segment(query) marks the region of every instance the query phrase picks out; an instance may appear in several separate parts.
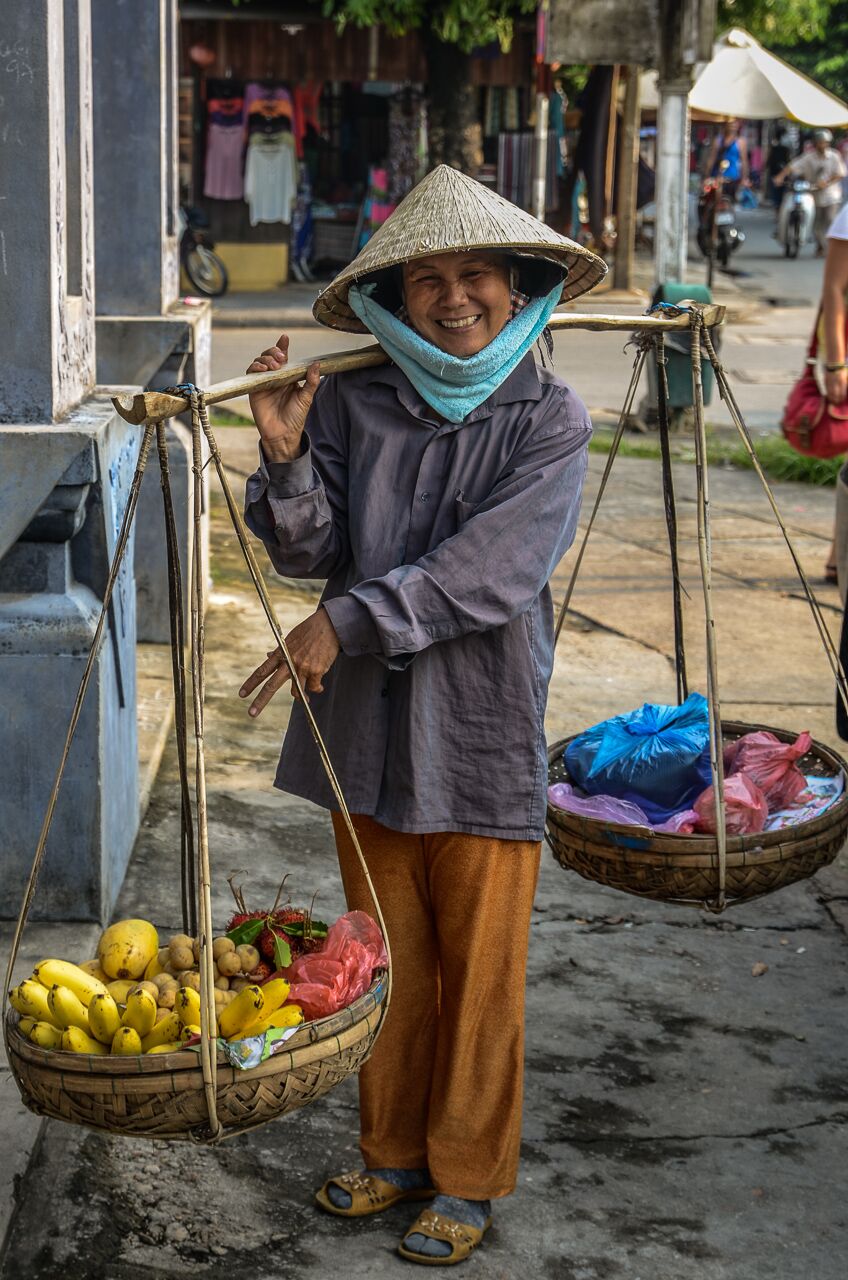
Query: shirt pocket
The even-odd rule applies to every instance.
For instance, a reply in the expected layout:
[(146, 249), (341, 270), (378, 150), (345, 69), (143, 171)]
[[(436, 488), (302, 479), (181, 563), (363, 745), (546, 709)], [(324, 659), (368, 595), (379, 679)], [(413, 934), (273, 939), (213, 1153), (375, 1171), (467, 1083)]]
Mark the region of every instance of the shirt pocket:
[(480, 504), (478, 501), (469, 500), (463, 490), (457, 490), (454, 502), (455, 524), (457, 531), (461, 528), (474, 513)]

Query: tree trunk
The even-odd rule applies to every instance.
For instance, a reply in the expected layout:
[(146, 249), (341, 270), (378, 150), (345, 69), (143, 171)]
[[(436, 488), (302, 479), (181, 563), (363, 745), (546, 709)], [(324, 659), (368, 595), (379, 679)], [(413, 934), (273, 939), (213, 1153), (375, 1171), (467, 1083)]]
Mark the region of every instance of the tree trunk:
[(482, 129), (478, 118), (477, 91), (471, 80), (471, 59), (456, 46), (439, 41), (431, 31), (424, 37), (428, 68), (428, 128), (430, 168), (442, 163), (455, 167), (470, 176), (475, 176), (482, 162)]

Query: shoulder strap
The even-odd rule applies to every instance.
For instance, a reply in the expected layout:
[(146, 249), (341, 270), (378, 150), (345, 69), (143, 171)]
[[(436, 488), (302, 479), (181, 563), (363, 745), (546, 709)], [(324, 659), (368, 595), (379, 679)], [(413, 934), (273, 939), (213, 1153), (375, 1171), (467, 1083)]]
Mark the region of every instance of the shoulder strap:
[(808, 347), (807, 356), (807, 362), (810, 363), (814, 362), (817, 356), (818, 348), (818, 332), (823, 313), (823, 307), (820, 302)]

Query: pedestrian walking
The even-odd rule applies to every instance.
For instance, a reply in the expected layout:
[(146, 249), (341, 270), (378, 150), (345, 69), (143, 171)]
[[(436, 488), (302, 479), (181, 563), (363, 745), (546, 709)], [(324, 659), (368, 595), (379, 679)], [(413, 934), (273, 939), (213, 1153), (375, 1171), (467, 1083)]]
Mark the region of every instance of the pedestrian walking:
[(842, 203), (842, 181), (846, 174), (846, 165), (838, 151), (832, 146), (833, 136), (829, 129), (818, 129), (813, 134), (814, 147), (788, 163), (774, 178), (775, 185), (780, 186), (790, 174), (810, 182), (813, 189), (816, 208), (814, 230), (816, 241), (816, 256), (824, 256), (829, 229), (837, 214)]
[[(822, 330), (820, 346), (824, 351), (824, 376), (825, 392), (829, 403), (843, 406), (848, 398), (848, 367), (846, 363), (846, 326), (848, 322), (846, 311), (846, 294), (848, 290), (848, 205), (844, 205), (834, 218), (827, 233), (827, 254), (824, 266), (821, 301), (821, 320)], [(846, 574), (848, 567), (848, 503), (844, 495), (848, 495), (848, 478), (843, 467), (838, 480), (837, 516), (833, 539), (825, 567), (825, 581), (831, 584), (839, 584), (844, 594), (847, 585)], [(842, 569), (841, 582), (839, 572), (840, 564)]]
[[(491, 1202), (515, 1190), (521, 1130), (525, 964), (546, 804), (547, 767), (543, 724), (554, 646), (549, 576), (575, 535), (591, 427), (584, 404), (532, 355), (556, 304), (589, 290), (606, 272), (602, 260), (456, 171), (441, 165), (409, 194), (351, 265), (325, 290), (315, 305), (316, 318), (334, 329), (372, 332), (392, 359), (388, 366), (320, 379), (314, 364), (301, 387), (253, 395), (250, 404), (260, 436), (260, 467), (247, 483), (246, 516), (281, 575), (327, 579), (320, 606), (286, 640), (333, 760), (384, 912), (393, 951), (394, 996), (384, 1029), (360, 1078), (361, 1170), (329, 1177), (316, 1198), (330, 1214), (359, 1218), (403, 1201), (431, 1200), (398, 1246), (404, 1258), (429, 1265), (452, 1265), (470, 1256), (491, 1223)], [(275, 785), (332, 810), (334, 805), (300, 707), (294, 705)], [(277, 649), (240, 689), (256, 715), (292, 676)], [(367, 908), (365, 884), (345, 828), (332, 814), (347, 904)], [(250, 365), (248, 372), (276, 371), (287, 362), (288, 339), (283, 335)]]

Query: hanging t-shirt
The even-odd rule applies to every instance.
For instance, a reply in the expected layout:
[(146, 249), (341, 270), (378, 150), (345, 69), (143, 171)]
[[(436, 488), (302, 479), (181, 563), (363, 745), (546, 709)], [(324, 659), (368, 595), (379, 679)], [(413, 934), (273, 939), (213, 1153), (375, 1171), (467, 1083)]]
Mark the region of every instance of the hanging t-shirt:
[(250, 206), (250, 224), (281, 222), (287, 224), (291, 222), (293, 205), (297, 194), (298, 177), (294, 138), (289, 132), (270, 134), (255, 133), (251, 136), (248, 148), (244, 184), (244, 196)]

